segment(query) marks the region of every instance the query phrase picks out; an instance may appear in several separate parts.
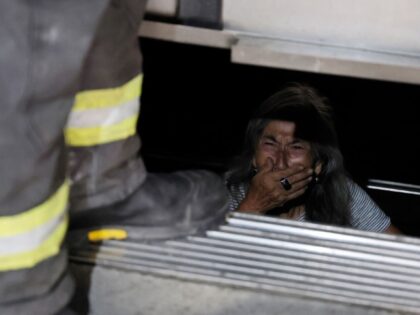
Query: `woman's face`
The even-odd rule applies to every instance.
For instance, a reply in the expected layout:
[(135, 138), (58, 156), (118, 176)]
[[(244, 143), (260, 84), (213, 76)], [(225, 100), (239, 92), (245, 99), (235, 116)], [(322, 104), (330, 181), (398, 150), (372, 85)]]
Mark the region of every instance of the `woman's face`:
[[(304, 140), (300, 139), (294, 137), (296, 127), (295, 123), (288, 121), (275, 120), (270, 122), (265, 128), (259, 141), (253, 161), (254, 166), (259, 169), (265, 164), (267, 159), (270, 158), (274, 161), (274, 167), (279, 170), (283, 170), (296, 165), (301, 165), (306, 168), (310, 168), (314, 167), (313, 162), (311, 147), (310, 143)], [(315, 171), (319, 173), (320, 169)]]

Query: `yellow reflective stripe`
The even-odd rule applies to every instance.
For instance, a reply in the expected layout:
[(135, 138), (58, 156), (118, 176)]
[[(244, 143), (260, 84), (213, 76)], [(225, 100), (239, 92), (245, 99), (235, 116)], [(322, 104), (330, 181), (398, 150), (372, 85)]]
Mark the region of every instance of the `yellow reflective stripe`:
[(25, 252), (17, 254), (9, 255), (0, 255), (0, 271), (6, 271), (34, 267), (35, 265), (48, 258), (58, 254), (67, 229), (68, 221), (67, 214), (61, 222), (49, 237), (36, 248), (30, 251)]
[(120, 87), (86, 91), (78, 93), (65, 132), (66, 141), (69, 146), (91, 146), (98, 145), (125, 139), (135, 134), (138, 116), (139, 106), (139, 100), (143, 76), (139, 75)]
[(141, 94), (141, 90), (143, 75), (139, 75), (134, 78), (125, 84), (119, 87), (114, 88), (91, 90), (80, 92), (76, 95), (75, 102), (71, 111), (75, 111), (98, 108), (110, 107), (138, 98)]
[(107, 126), (103, 126), (87, 128), (67, 128), (65, 131), (66, 143), (71, 146), (90, 146), (102, 144), (124, 139), (136, 134), (136, 128), (137, 124), (138, 114), (136, 114), (116, 124)]
[(118, 105), (118, 106), (96, 109), (93, 109), (73, 112), (72, 111), (68, 119), (66, 128), (88, 128), (102, 126), (108, 126), (116, 124), (130, 117), (139, 113), (140, 104), (138, 98), (135, 99)]
[(48, 222), (48, 221), (64, 212), (66, 209), (69, 191), (69, 185), (66, 180), (62, 185), (51, 197), (41, 204), (29, 210), (22, 213), (10, 216), (0, 216), (0, 237), (12, 236), (24, 233), (29, 231)]
[(99, 229), (101, 230), (96, 230), (88, 232), (88, 237), (89, 241), (94, 241), (92, 242), (99, 241), (115, 239), (118, 240), (122, 240), (127, 239), (128, 235), (126, 231), (122, 229)]

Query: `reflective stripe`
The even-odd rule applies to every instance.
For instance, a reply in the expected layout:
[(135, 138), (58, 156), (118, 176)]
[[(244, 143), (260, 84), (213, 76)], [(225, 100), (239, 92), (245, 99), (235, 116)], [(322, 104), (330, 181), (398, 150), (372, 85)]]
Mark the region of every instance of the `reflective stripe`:
[(94, 126), (110, 126), (120, 122), (124, 120), (138, 115), (139, 107), (139, 103), (137, 97), (135, 100), (131, 100), (117, 107), (113, 107), (97, 109), (88, 109), (90, 110), (72, 112), (69, 118), (67, 126), (69, 128), (84, 128)]
[(114, 125), (102, 127), (84, 128), (68, 128), (66, 131), (66, 140), (68, 145), (75, 146), (91, 146), (110, 142), (124, 139), (135, 134), (136, 130), (137, 120), (138, 116), (136, 115), (135, 117), (129, 118), (125, 120), (120, 123)]
[(44, 241), (36, 248), (30, 251), (20, 253), (11, 255), (0, 256), (0, 271), (13, 270), (26, 268), (30, 268), (34, 266), (42, 261), (59, 253), (60, 247), (65, 235), (67, 229), (68, 221), (67, 215), (65, 215), (64, 218), (49, 237)]
[(23, 234), (19, 234), (15, 236), (4, 237), (0, 238), (0, 255), (10, 255), (33, 250), (37, 247), (44, 241), (45, 241), (58, 225), (63, 221), (64, 213), (63, 214), (54, 218), (50, 221), (45, 224), (40, 226), (35, 229)]
[(45, 224), (58, 215), (61, 215), (65, 210), (67, 205), (69, 190), (69, 185), (67, 180), (51, 197), (41, 204), (29, 210), (19, 214), (10, 216), (0, 216), (0, 238), (25, 233)]
[(103, 89), (92, 90), (86, 91), (81, 92), (76, 95), (75, 103), (71, 111), (76, 111), (90, 109), (94, 109), (108, 107), (112, 107), (125, 102), (138, 98), (141, 94), (141, 90), (143, 78), (142, 73), (120, 87), (115, 88)]
[(119, 88), (114, 88), (99, 90), (86, 91), (79, 93), (76, 97), (75, 104), (70, 115), (65, 133), (67, 144), (71, 146), (93, 146), (120, 140), (124, 139), (135, 134), (139, 110), (139, 99), (141, 91), (142, 77), (141, 74)]
[(34, 208), (23, 213), (11, 216), (4, 217), (0, 217), (0, 271), (13, 270), (32, 267), (38, 263), (58, 253), (67, 228), (67, 216), (66, 212), (69, 188), (68, 182), (65, 182), (48, 200)]

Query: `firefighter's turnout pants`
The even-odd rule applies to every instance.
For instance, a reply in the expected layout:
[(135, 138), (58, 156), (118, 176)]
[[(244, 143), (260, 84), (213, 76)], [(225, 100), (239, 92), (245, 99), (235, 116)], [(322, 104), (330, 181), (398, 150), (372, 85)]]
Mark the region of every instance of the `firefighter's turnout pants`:
[(145, 0), (38, 0), (1, 0), (0, 5), (0, 241), (0, 314), (55, 314), (67, 304), (74, 286), (67, 272), (67, 256), (62, 244), (68, 225), (68, 200), (71, 193), (71, 207), (76, 210), (107, 205), (122, 200), (130, 194), (144, 181), (145, 173), (142, 161), (136, 157), (140, 144), (136, 131), (142, 80), (141, 63), (137, 34), (144, 11)]

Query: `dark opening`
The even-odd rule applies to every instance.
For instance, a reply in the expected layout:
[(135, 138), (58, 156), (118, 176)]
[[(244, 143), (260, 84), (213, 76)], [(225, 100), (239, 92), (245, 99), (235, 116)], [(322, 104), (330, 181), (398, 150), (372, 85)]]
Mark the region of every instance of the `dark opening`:
[[(251, 113), (256, 106), (287, 82), (293, 81), (304, 82), (313, 86), (329, 99), (334, 109), (339, 140), (347, 169), (355, 181), (364, 187), (369, 178), (374, 178), (420, 185), (420, 165), (418, 161), (420, 126), (417, 122), (417, 103), (420, 99), (420, 87), (413, 85), (268, 68), (234, 64), (230, 63), (230, 50), (178, 44), (142, 38), (141, 45), (144, 56), (144, 81), (139, 129), (143, 145), (141, 151), (149, 171), (168, 171), (182, 169), (204, 168), (220, 172), (226, 170), (228, 161), (241, 149), (244, 130)], [(395, 193), (380, 193), (367, 190), (400, 229), (409, 234), (420, 235), (416, 228), (420, 225), (420, 196), (400, 196)]]

